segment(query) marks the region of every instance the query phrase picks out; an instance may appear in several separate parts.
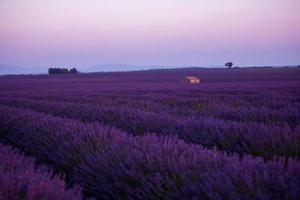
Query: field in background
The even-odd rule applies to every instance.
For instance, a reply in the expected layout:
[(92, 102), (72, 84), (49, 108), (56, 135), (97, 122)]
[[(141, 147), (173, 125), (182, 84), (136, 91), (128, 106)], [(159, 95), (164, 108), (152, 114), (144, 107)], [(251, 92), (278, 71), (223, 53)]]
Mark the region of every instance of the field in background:
[[(135, 72), (64, 75), (6, 76), (0, 77), (0, 142), (15, 148), (26, 155), (34, 158), (39, 165), (46, 165), (54, 171), (65, 175), (68, 186), (78, 185), (85, 196), (101, 199), (257, 199), (297, 199), (300, 195), (300, 68), (250, 68), (246, 69), (184, 69), (143, 71)], [(189, 84), (184, 76), (196, 76), (201, 80), (201, 84)]]

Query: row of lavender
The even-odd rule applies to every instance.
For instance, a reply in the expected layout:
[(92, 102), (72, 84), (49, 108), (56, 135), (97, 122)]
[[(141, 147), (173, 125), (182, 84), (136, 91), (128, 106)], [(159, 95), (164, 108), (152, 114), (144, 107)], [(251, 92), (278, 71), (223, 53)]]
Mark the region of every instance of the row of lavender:
[(235, 155), (230, 156), (215, 150), (207, 150), (198, 145), (191, 145), (172, 137), (158, 137), (154, 135), (149, 135), (134, 137), (114, 128), (107, 127), (97, 123), (85, 123), (75, 120), (61, 118), (22, 109), (0, 106), (0, 123), (1, 141), (14, 146), (27, 154), (35, 157), (38, 163), (50, 165), (55, 171), (65, 173), (70, 184), (79, 184), (87, 197), (91, 196), (101, 199), (296, 199), (300, 196), (300, 160), (286, 159), (275, 159), (271, 161), (264, 161), (260, 158), (255, 158), (248, 156), (241, 158)]
[(36, 168), (33, 159), (25, 157), (7, 146), (0, 144), (0, 199), (5, 200), (21, 199), (28, 200), (54, 200), (78, 200), (82, 198), (79, 191), (72, 189), (66, 190), (66, 186), (63, 180), (56, 176), (53, 177), (52, 171), (45, 167)]
[(203, 117), (193, 118), (180, 118), (161, 113), (152, 113), (124, 107), (109, 107), (65, 102), (40, 101), (17, 98), (13, 99), (9, 98), (0, 98), (0, 104), (4, 104), (16, 107), (33, 109), (39, 112), (47, 113), (53, 115), (76, 119), (86, 122), (100, 122), (106, 125), (117, 127), (128, 133), (136, 135), (143, 135), (147, 133), (155, 133), (159, 135), (174, 135), (189, 143), (200, 144), (209, 148), (216, 147), (220, 150), (232, 153), (237, 153), (241, 155), (249, 154), (256, 156), (261, 156), (268, 159), (272, 159), (275, 156), (296, 157), (300, 158), (300, 125), (293, 129), (288, 126), (268, 126), (264, 124), (245, 122), (227, 121), (216, 119)]

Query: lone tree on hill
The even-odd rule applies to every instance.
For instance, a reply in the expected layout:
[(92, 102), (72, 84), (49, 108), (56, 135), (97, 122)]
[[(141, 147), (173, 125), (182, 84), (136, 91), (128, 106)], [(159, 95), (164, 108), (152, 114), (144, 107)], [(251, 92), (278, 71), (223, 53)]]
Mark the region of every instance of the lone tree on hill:
[(232, 68), (233, 64), (233, 62), (228, 62), (224, 64), (226, 65), (225, 66), (229, 68), (230, 70)]

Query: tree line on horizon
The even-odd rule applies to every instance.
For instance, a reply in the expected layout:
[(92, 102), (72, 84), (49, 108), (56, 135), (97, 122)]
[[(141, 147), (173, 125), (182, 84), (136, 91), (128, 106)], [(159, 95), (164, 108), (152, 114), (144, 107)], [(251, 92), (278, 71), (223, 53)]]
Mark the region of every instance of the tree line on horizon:
[(48, 73), (49, 75), (58, 74), (77, 74), (78, 72), (79, 71), (75, 68), (71, 68), (70, 70), (66, 68), (50, 68), (48, 69)]

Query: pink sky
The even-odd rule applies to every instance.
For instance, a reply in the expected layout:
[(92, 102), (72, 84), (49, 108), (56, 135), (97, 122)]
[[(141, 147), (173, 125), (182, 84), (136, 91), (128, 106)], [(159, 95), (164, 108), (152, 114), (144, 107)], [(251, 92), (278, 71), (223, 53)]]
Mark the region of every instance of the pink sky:
[(0, 64), (31, 66), (91, 66), (103, 63), (119, 63), (141, 65), (204, 65), (222, 64), (227, 61), (232, 61), (239, 65), (273, 65), (300, 64), (300, 17), (299, 12), (300, 0), (201, 0), (81, 0), (0, 0)]

